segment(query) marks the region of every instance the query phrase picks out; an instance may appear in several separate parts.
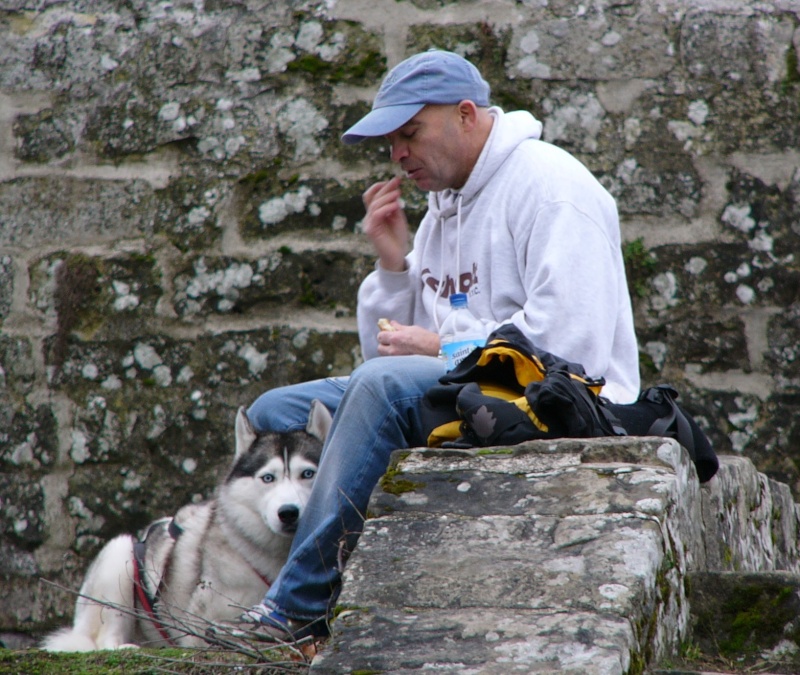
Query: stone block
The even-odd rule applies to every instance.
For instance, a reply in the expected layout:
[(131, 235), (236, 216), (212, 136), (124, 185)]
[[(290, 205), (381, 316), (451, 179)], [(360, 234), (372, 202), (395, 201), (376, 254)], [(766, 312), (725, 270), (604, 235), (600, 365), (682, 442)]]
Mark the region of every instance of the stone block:
[(34, 475), (20, 472), (10, 473), (0, 473), (0, 522), (2, 526), (3, 538), (13, 546), (22, 550), (32, 551), (43, 543), (45, 535), (44, 491)]
[(25, 469), (40, 470), (54, 466), (58, 458), (58, 447), (59, 443), (56, 407), (48, 404), (31, 405), (9, 397), (4, 393), (0, 393), (0, 465), (6, 471), (17, 471)]
[(173, 282), (175, 291), (172, 302), (178, 316), (187, 319), (215, 314), (240, 314), (257, 311), (266, 312), (275, 307), (295, 306), (336, 307), (340, 314), (354, 315), (358, 285), (372, 262), (365, 257), (344, 252), (318, 251), (293, 252), (288, 246), (256, 259), (238, 259), (204, 256), (188, 260), (186, 266), (178, 270)]
[[(358, 548), (345, 568), (343, 588), (339, 599), (342, 622), (334, 622), (335, 655), (324, 653), (321, 663), (380, 664), (372, 654), (391, 652), (391, 669), (414, 671), (422, 665), (403, 661), (397, 648), (408, 630), (416, 631), (446, 613), (479, 617), (492, 637), (464, 644), (465, 655), (480, 647), (484, 668), (499, 667), (491, 654), (521, 653), (517, 637), (506, 630), (519, 615), (531, 623), (520, 630), (552, 636), (547, 666), (520, 656), (532, 673), (547, 669), (569, 672), (625, 672), (630, 665), (670, 652), (687, 632), (688, 614), (683, 578), (688, 569), (705, 566), (697, 476), (685, 450), (672, 440), (652, 438), (534, 440), (511, 448), (398, 451), (380, 487), (376, 489)], [(582, 671), (558, 651), (574, 637), (561, 625), (548, 628), (554, 616), (580, 621), (582, 617), (612, 633), (622, 626), (631, 639), (612, 659), (605, 640), (586, 628), (584, 649), (612, 661)], [(446, 670), (474, 666), (474, 661), (461, 662), (448, 651), (449, 640), (458, 640), (459, 627), (454, 624), (447, 640), (437, 648), (424, 641), (430, 660)], [(341, 643), (354, 651), (341, 658)]]
[(455, 514), (435, 516), (416, 514), (412, 517), (389, 516), (366, 520), (362, 539), (345, 572), (345, 588), (339, 601), (346, 607), (411, 607), (421, 609), (473, 609), (479, 613), (483, 608), (538, 609), (563, 612), (600, 610), (645, 623), (654, 607), (655, 579), (662, 567), (668, 567), (659, 523), (633, 515), (569, 516), (558, 518), (542, 516), (486, 516), (470, 518)]
[(35, 248), (51, 244), (56, 231), (60, 240), (95, 245), (102, 241), (116, 241), (137, 236), (147, 239), (153, 231), (154, 214), (147, 204), (152, 204), (153, 192), (151, 186), (143, 181), (88, 181), (60, 176), (21, 178), (0, 183), (0, 213), (4, 215), (0, 232), (0, 246)]
[(520, 79), (603, 80), (622, 75), (624, 79), (661, 77), (671, 68), (674, 58), (669, 49), (670, 38), (664, 29), (663, 17), (651, 6), (643, 3), (635, 12), (630, 8), (605, 13), (595, 10), (573, 13), (556, 6), (547, 13), (540, 11), (514, 27), (514, 36), (508, 58), (510, 75)]
[(637, 639), (629, 622), (619, 617), (579, 612), (569, 613), (531, 610), (455, 609), (418, 612), (411, 608), (400, 610), (379, 607), (365, 611), (344, 612), (337, 621), (337, 649), (324, 650), (312, 663), (310, 673), (328, 674), (362, 672), (390, 672), (397, 675), (434, 671), (438, 673), (486, 675), (501, 673), (547, 673), (560, 672), (584, 675), (621, 675), (629, 672), (632, 664), (631, 652), (636, 649)]
[(749, 572), (782, 569), (796, 572), (800, 569), (797, 557), (792, 552), (797, 550), (796, 533), (798, 523), (792, 500), (782, 487), (773, 497), (771, 480), (758, 472), (750, 461), (742, 457), (721, 456), (719, 473), (701, 489), (707, 563), (709, 571), (726, 571)]
[(771, 663), (777, 672), (796, 672), (800, 665), (800, 621), (800, 577), (795, 573), (779, 572), (740, 573), (719, 572), (715, 573), (692, 574), (689, 578), (693, 642), (705, 654), (723, 657), (746, 667), (755, 661)]

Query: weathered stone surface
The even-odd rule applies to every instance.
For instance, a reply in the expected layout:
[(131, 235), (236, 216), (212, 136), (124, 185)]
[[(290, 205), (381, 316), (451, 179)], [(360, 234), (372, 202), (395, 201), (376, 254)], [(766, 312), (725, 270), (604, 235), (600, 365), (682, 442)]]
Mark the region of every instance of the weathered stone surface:
[[(373, 253), (361, 230), (364, 188), (395, 173), (385, 140), (344, 147), (338, 136), (368, 110), (382, 75), (405, 55), (434, 46), (452, 49), (475, 60), (493, 87), (493, 101), (507, 109), (526, 108), (544, 122), (544, 137), (579, 156), (618, 200), (645, 385), (671, 381), (718, 451), (753, 460), (758, 470), (800, 494), (797, 294), (800, 224), (800, 6), (796, 1), (681, 0), (592, 3), (422, 0), (394, 3), (250, 0), (235, 3), (0, 0), (0, 464), (3, 472), (44, 488), (43, 522), (26, 548), (11, 530), (0, 535), (3, 560), (44, 560), (48, 576), (67, 549), (80, 571), (100, 538), (154, 516), (169, 505), (146, 489), (125, 490), (136, 475), (172, 486), (183, 480), (203, 495), (215, 484), (213, 459), (228, 442), (233, 411), (271, 386), (349, 372), (361, 361), (355, 330), (355, 288), (372, 267)], [(607, 462), (641, 463), (627, 450), (596, 446), (591, 460), (580, 450), (565, 452), (582, 466), (563, 474), (565, 483), (593, 475), (578, 491), (586, 497), (601, 487)], [(623, 513), (673, 465), (661, 463), (617, 477), (618, 490), (590, 515)], [(104, 471), (105, 527), (94, 531), (68, 505), (74, 496), (94, 505), (92, 471)], [(515, 494), (501, 478), (485, 476), (473, 485), (465, 515), (490, 508), (492, 491)], [(532, 502), (555, 518), (563, 497), (554, 479), (540, 479)], [(37, 606), (37, 618), (69, 604), (30, 585), (14, 601)], [(413, 231), (426, 206), (426, 196), (408, 184), (403, 194)], [(760, 557), (744, 547), (731, 559), (776, 561), (793, 553), (777, 544)], [(39, 618), (18, 622), (0, 611), (0, 629), (40, 631)], [(679, 549), (696, 562), (706, 553), (684, 531)], [(14, 513), (26, 514), (29, 494), (15, 493)], [(725, 535), (755, 537), (743, 524)], [(183, 467), (187, 458), (198, 463), (191, 475)], [(629, 482), (647, 474), (653, 483)], [(427, 488), (430, 509), (439, 503)]]
[(3, 256), (0, 260), (0, 323), (4, 320), (10, 310), (13, 297), (13, 276), (13, 259), (9, 256)]
[[(795, 672), (800, 663), (797, 652), (800, 641), (800, 626), (797, 619), (800, 614), (800, 577), (784, 572), (738, 574), (729, 572), (692, 574), (689, 578), (694, 643), (707, 654), (715, 654), (747, 664), (759, 657), (779, 663), (783, 672)], [(792, 663), (795, 667), (794, 671), (784, 669)]]
[(12, 399), (0, 395), (0, 429), (0, 463), (6, 470), (11, 471), (27, 468), (37, 469), (54, 465), (58, 457), (58, 447), (57, 424), (53, 409), (45, 403), (35, 407), (25, 404), (21, 405)]
[(3, 215), (0, 224), (0, 245), (18, 247), (42, 247), (53, 243), (53, 233), (57, 231), (62, 241), (69, 239), (74, 244), (95, 244), (101, 241), (111, 241), (134, 236), (148, 238), (152, 232), (154, 217), (147, 204), (152, 200), (152, 187), (141, 181), (85, 181), (73, 179), (44, 177), (40, 178), (21, 178), (0, 183), (0, 211)]
[[(313, 661), (311, 673), (389, 672), (400, 674), (427, 672), (491, 675), (498, 673), (544, 673), (561, 672), (587, 675), (628, 672), (631, 664), (629, 652), (635, 641), (629, 622), (615, 617), (602, 617), (592, 613), (480, 609), (417, 612), (379, 608), (359, 614), (357, 622), (350, 628), (355, 616), (345, 612), (337, 622), (339, 654), (327, 649)], [(394, 635), (394, 646), (386, 637)]]
[(30, 550), (34, 549), (43, 543), (44, 535), (44, 498), (41, 486), (36, 481), (26, 482), (20, 482), (13, 474), (3, 473), (0, 477), (0, 492), (3, 496), (0, 502), (0, 520), (3, 530), (11, 544)]
[(306, 251), (301, 254), (293, 252), (288, 246), (256, 260), (235, 260), (203, 256), (191, 261), (191, 269), (180, 269), (173, 281), (175, 292), (173, 301), (176, 313), (182, 318), (201, 317), (210, 313), (228, 314), (250, 312), (255, 305), (278, 306), (289, 304), (334, 307), (351, 315), (355, 313), (355, 300), (359, 284), (373, 260), (344, 253), (325, 251)]
[(745, 459), (722, 456), (719, 476), (700, 487), (686, 452), (673, 440), (645, 438), (537, 441), (506, 449), (398, 451), (381, 487), (375, 491), (359, 545), (345, 570), (332, 643), (313, 661), (311, 672), (343, 673), (361, 670), (412, 673), (434, 668), (443, 672), (511, 672), (640, 673), (691, 639), (690, 604), (697, 601), (696, 616), (714, 617), (714, 603), (704, 606), (702, 593), (690, 598), (688, 590), (704, 584), (706, 569), (792, 570), (788, 583), (796, 585), (798, 511), (787, 486), (770, 481)]
[(800, 391), (800, 358), (798, 358), (798, 351), (800, 343), (800, 302), (794, 302), (783, 312), (772, 319), (769, 326), (768, 343), (769, 349), (765, 356), (765, 360), (773, 366), (776, 378), (784, 390), (795, 392)]
[[(350, 564), (346, 582), (357, 579), (357, 588), (343, 597), (344, 606), (378, 605), (384, 607), (407, 606), (421, 609), (488, 608), (546, 609), (556, 611), (587, 611), (602, 605), (609, 612), (632, 617), (638, 613), (630, 604), (644, 600), (649, 562), (657, 568), (663, 559), (658, 524), (627, 515), (543, 517), (480, 516), (474, 519), (456, 515), (427, 516), (420, 514), (412, 519), (389, 516), (367, 521), (361, 546), (365, 550)], [(607, 583), (618, 584), (612, 600), (602, 595)], [(373, 546), (374, 539), (384, 537), (391, 544)], [(392, 576), (386, 577), (385, 570), (392, 568)]]
[(289, 233), (297, 234), (301, 232), (319, 233), (329, 239), (334, 235), (354, 232), (363, 215), (363, 206), (359, 203), (361, 195), (367, 184), (347, 182), (335, 179), (276, 180), (280, 176), (276, 171), (274, 175), (256, 175), (246, 177), (237, 188), (235, 199), (243, 204), (241, 233), (245, 238), (254, 240)]
[(673, 64), (674, 54), (670, 53), (670, 40), (662, 18), (652, 6), (645, 6), (636, 12), (629, 7), (616, 5), (612, 7), (598, 5), (584, 12), (575, 12), (566, 4), (555, 3), (551, 12), (532, 13), (531, 20), (523, 22), (514, 29), (513, 47), (509, 54), (509, 73), (512, 77), (563, 80), (577, 79), (590, 80), (649, 78), (663, 76)]
[(795, 503), (787, 486), (770, 480), (763, 474), (757, 472), (749, 460), (739, 457), (725, 457), (715, 478), (701, 490), (707, 564), (707, 569), (715, 571), (741, 571), (786, 570), (800, 573), (800, 561), (798, 557), (798, 518)]
[(356, 364), (354, 352), (343, 352), (344, 343), (355, 349), (355, 336), (326, 334), (304, 329), (295, 330), (285, 327), (270, 330), (244, 331), (187, 339), (176, 339), (162, 335), (145, 335), (134, 337), (134, 341), (69, 342), (64, 360), (53, 376), (53, 385), (81, 402), (94, 394), (115, 400), (136, 415), (137, 407), (132, 405), (133, 398), (146, 406), (171, 399), (173, 410), (207, 408), (210, 401), (200, 401), (205, 396), (221, 397), (217, 404), (224, 408), (246, 404), (255, 393), (263, 388), (310, 378), (314, 373), (337, 374), (348, 373)]

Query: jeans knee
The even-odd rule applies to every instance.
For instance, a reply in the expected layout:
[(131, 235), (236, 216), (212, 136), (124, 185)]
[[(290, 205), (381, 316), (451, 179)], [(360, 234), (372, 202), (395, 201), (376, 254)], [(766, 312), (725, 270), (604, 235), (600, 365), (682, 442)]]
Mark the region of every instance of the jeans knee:
[(394, 398), (395, 394), (402, 394), (415, 392), (418, 387), (425, 389), (444, 372), (444, 367), (438, 359), (424, 356), (392, 356), (373, 358), (360, 365), (352, 374), (348, 388), (354, 391), (365, 389), (374, 393), (383, 395), (390, 399)]
[(271, 431), (280, 433), (304, 427), (306, 422), (302, 419), (294, 419), (296, 415), (293, 410), (288, 409), (287, 400), (276, 388), (262, 394), (255, 400), (247, 410), (247, 415), (254, 428), (259, 432), (267, 432)]

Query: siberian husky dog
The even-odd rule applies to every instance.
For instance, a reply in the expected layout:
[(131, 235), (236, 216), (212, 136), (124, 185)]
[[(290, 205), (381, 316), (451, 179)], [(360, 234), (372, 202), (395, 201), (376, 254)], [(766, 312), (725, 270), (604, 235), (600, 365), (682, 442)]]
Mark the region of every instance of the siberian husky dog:
[(152, 522), (139, 542), (132, 535), (121, 535), (107, 543), (89, 567), (76, 604), (73, 626), (56, 631), (45, 638), (41, 648), (51, 651), (85, 651), (141, 646), (205, 646), (202, 636), (211, 622), (230, 621), (261, 599), (287, 558), (291, 542), (313, 485), (322, 447), (331, 423), (331, 414), (319, 401), (313, 401), (306, 431), (256, 434), (243, 408), (238, 409), (235, 425), (235, 455), (229, 473), (217, 488), (215, 499), (182, 507), (175, 515)]

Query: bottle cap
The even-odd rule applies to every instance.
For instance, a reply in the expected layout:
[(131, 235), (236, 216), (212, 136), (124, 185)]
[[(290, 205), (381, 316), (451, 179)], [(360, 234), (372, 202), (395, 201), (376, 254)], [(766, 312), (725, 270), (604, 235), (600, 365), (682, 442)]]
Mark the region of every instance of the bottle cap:
[(468, 298), (467, 294), (463, 293), (455, 293), (450, 295), (449, 299), (451, 308), (464, 307), (468, 307)]

